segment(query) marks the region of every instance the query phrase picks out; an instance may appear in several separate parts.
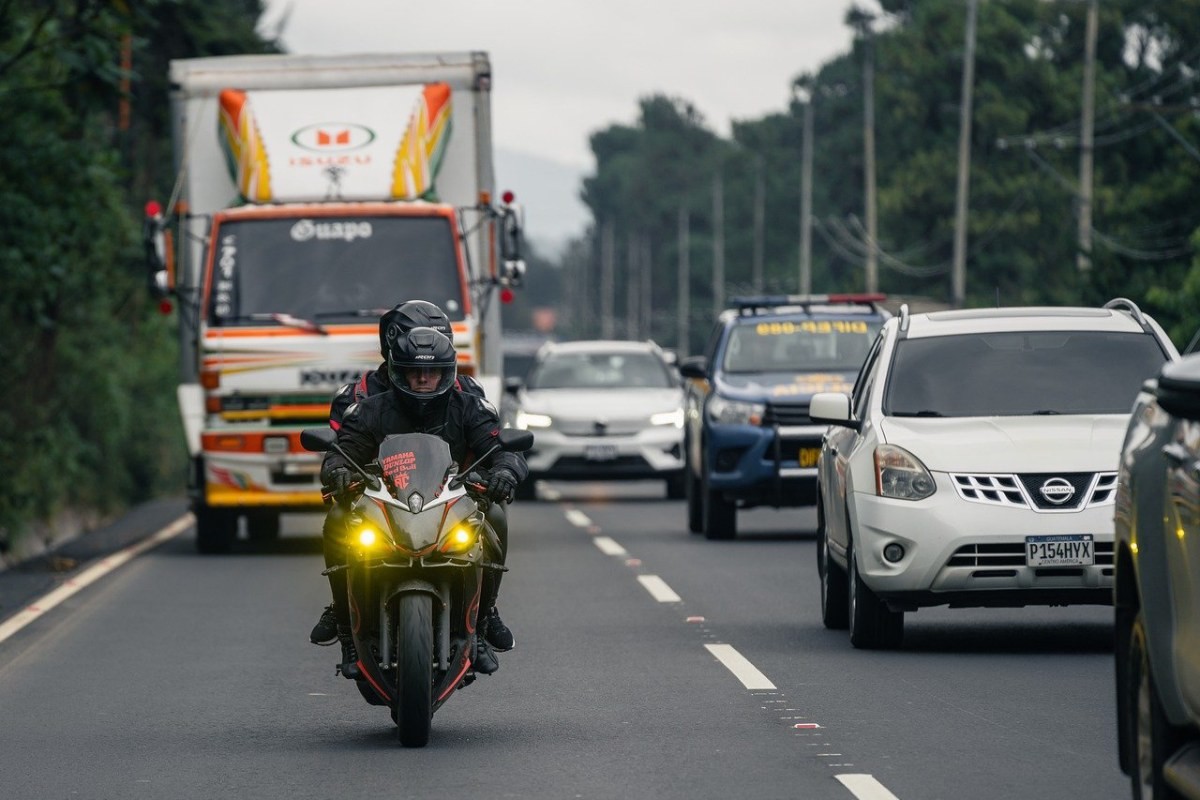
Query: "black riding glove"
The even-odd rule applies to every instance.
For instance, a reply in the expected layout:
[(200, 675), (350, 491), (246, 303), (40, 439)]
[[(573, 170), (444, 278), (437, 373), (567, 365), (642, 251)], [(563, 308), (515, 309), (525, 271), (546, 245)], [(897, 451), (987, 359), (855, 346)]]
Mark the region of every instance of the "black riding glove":
[(336, 497), (341, 497), (345, 495), (350, 485), (355, 479), (354, 473), (347, 467), (341, 466), (333, 468), (328, 474), (327, 479), (327, 489)]
[(505, 467), (499, 467), (491, 471), (486, 488), (487, 497), (494, 503), (511, 502), (518, 482), (516, 475), (509, 469)]

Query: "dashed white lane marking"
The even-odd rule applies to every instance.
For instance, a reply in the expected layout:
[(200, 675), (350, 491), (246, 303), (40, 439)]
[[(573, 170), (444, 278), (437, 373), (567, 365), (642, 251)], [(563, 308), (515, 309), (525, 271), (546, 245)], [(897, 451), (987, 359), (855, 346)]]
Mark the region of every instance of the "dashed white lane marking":
[(680, 602), (682, 598), (673, 590), (657, 575), (638, 575), (637, 579), (657, 602)]
[(194, 518), (189, 512), (145, 539), (133, 545), (104, 558), (15, 614), (0, 625), (0, 642), (5, 641), (39, 617), (114, 570), (142, 553), (170, 539), (194, 525)]
[(705, 644), (704, 647), (718, 659), (749, 690), (776, 690), (777, 688), (767, 677), (733, 647), (727, 644)]
[(606, 555), (626, 555), (627, 551), (618, 543), (610, 537), (600, 536), (591, 539), (599, 549)]
[(867, 774), (842, 774), (834, 776), (860, 800), (898, 800), (898, 798), (871, 775)]
[(564, 512), (565, 516), (570, 523), (576, 527), (585, 528), (589, 527), (592, 523), (590, 519), (582, 512), (576, 509), (569, 509)]

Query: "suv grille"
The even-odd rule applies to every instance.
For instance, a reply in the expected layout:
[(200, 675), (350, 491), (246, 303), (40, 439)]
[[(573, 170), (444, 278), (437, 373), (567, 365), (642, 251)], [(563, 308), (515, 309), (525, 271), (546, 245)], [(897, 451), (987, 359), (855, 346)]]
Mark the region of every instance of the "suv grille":
[[(949, 567), (1017, 567), (1026, 565), (1025, 544), (1015, 541), (1007, 543), (972, 544), (959, 547), (945, 564)], [(1113, 562), (1114, 544), (1110, 542), (1095, 541), (1094, 545), (1095, 562), (1096, 566), (1111, 566)]]
[(1116, 472), (1096, 473), (961, 474), (951, 474), (951, 479), (960, 497), (967, 501), (1016, 508), (1024, 508), (1042, 512), (1071, 511), (1113, 503), (1117, 481)]
[(793, 426), (813, 424), (809, 416), (809, 404), (768, 404), (764, 415), (763, 426), (768, 427), (772, 425)]

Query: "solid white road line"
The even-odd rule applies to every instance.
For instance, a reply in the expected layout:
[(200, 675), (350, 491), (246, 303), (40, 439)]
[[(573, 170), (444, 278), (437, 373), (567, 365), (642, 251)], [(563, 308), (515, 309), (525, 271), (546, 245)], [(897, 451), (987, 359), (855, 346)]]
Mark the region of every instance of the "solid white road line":
[(677, 602), (681, 601), (681, 597), (673, 590), (657, 575), (638, 575), (637, 579), (657, 602)]
[(610, 537), (598, 536), (592, 540), (599, 549), (606, 555), (626, 555), (627, 551), (618, 543)]
[(705, 648), (717, 658), (749, 690), (775, 690), (777, 687), (761, 672), (732, 646), (727, 644), (704, 644)]
[(834, 776), (860, 800), (899, 800), (896, 796), (869, 774), (843, 774)]
[(0, 624), (0, 644), (45, 613), (88, 586), (142, 553), (172, 538), (194, 525), (194, 518), (189, 512), (154, 534), (139, 542), (104, 558), (31, 604)]
[(589, 527), (592, 523), (590, 519), (582, 512), (576, 509), (569, 509), (564, 512), (565, 516), (570, 523), (576, 527), (585, 528)]

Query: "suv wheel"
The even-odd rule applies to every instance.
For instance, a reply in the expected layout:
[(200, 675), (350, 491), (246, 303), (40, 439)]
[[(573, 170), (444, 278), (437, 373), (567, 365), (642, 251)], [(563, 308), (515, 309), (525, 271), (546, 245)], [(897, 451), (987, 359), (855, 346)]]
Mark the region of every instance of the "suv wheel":
[(727, 500), (720, 491), (712, 490), (708, 485), (708, 470), (706, 465), (701, 486), (702, 490), (703, 512), (703, 530), (706, 538), (710, 540), (724, 540), (736, 538), (736, 505), (731, 501)]
[(820, 580), (822, 622), (825, 628), (832, 630), (845, 630), (849, 623), (849, 605), (847, 576), (843, 570), (829, 559), (827, 536), (824, 523), (823, 503), (818, 502), (817, 557)]
[(1131, 703), (1130, 740), (1133, 746), (1131, 769), (1132, 794), (1135, 800), (1173, 800), (1183, 797), (1165, 782), (1163, 771), (1165, 760), (1182, 742), (1182, 734), (1167, 721), (1150, 669), (1143, 617), (1139, 611), (1130, 631), (1128, 654), (1128, 691)]
[(850, 639), (853, 646), (860, 649), (894, 649), (899, 647), (903, 638), (903, 612), (892, 611), (864, 582), (857, 568), (855, 551), (852, 544), (847, 553), (849, 571), (848, 588), (849, 599), (848, 608)]
[(686, 496), (687, 489), (685, 483), (687, 476), (682, 471), (665, 479), (666, 491), (666, 495), (667, 499), (675, 500), (682, 499)]

